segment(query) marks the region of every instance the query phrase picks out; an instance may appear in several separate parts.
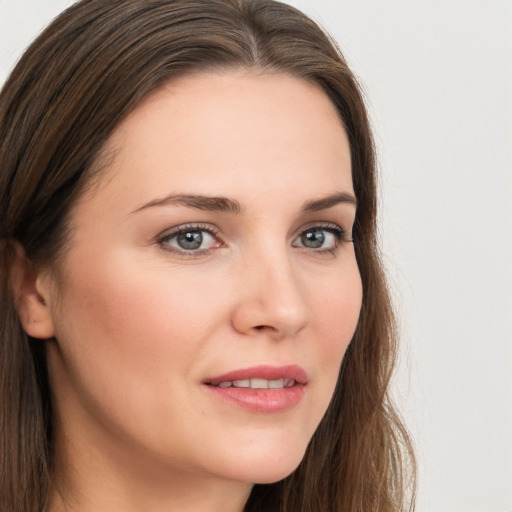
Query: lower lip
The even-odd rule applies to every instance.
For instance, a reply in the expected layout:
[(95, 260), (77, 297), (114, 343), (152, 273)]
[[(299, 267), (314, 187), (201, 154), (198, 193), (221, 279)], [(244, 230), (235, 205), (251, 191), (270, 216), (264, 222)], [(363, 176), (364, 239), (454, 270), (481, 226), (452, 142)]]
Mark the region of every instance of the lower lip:
[(222, 399), (235, 405), (255, 412), (264, 413), (274, 413), (284, 411), (297, 405), (302, 399), (304, 395), (304, 384), (296, 384), (293, 386), (280, 389), (260, 389), (231, 387), (227, 388), (222, 388), (208, 385), (204, 386), (211, 392)]

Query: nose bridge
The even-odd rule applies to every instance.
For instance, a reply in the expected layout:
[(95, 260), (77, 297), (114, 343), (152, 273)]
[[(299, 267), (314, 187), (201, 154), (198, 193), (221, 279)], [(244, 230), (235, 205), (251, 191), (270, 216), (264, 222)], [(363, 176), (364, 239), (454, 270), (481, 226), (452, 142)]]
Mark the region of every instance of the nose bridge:
[(240, 298), (235, 312), (234, 321), (235, 328), (246, 333), (268, 331), (275, 337), (285, 337), (293, 336), (303, 329), (308, 323), (310, 316), (305, 294), (299, 278), (298, 270), (294, 265), (291, 255), (285, 244), (279, 246), (274, 242), (256, 244), (244, 259)]

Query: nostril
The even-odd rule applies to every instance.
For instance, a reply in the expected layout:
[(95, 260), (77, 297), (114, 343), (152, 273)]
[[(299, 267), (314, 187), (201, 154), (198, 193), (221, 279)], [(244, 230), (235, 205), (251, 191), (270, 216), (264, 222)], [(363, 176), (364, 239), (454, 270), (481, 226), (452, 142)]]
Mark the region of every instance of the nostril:
[(264, 336), (264, 337), (268, 336), (273, 338), (277, 335), (279, 339), (283, 336), (280, 334), (280, 330), (271, 325), (261, 324), (260, 325), (256, 325), (251, 328), (247, 333), (251, 332), (254, 336)]
[(275, 328), (269, 325), (256, 325), (258, 326), (254, 326), (254, 330), (259, 331), (269, 330), (273, 331), (277, 330)]

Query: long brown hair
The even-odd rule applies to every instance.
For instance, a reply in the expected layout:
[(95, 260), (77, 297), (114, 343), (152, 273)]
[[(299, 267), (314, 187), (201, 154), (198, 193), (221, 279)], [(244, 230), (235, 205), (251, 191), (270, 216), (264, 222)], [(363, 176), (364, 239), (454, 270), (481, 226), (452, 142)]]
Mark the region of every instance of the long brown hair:
[(316, 432), (298, 469), (279, 483), (255, 485), (245, 511), (290, 512), (396, 512), (405, 508), (407, 487), (414, 493), (414, 462), (410, 441), (389, 399), (388, 386), (396, 354), (396, 335), (393, 314), (379, 258), (376, 234), (376, 181), (373, 143), (364, 103), (357, 83), (338, 48), (318, 26), (295, 8), (270, 0), (82, 0), (61, 14), (25, 52), (0, 93), (0, 510), (4, 512), (36, 512), (44, 509), (51, 484), (53, 443), (51, 399), (43, 343), (27, 337), (16, 314), (8, 278), (14, 240), (23, 246), (28, 260), (37, 265), (55, 261), (66, 247), (68, 210), (99, 169), (105, 142), (122, 119), (153, 91), (177, 77), (191, 72), (230, 68), (245, 68), (287, 73), (319, 85), (336, 106), (348, 135), (351, 151), (353, 184), (359, 206), (354, 232), (356, 254), (363, 284), (363, 303), (357, 330), (344, 358), (336, 391), (326, 414)]

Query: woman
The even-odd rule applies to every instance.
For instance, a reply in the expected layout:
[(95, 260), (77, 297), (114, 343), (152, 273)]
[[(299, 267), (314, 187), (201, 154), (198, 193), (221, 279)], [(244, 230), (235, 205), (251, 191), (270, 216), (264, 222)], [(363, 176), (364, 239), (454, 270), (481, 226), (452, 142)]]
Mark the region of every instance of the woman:
[(396, 511), (404, 509), (406, 481), (402, 451), (411, 456), (409, 440), (390, 403), (387, 390), (395, 352), (393, 318), (376, 248), (374, 151), (364, 106), (356, 82), (342, 57), (319, 27), (294, 8), (268, 0), (83, 0), (59, 16), (27, 50), (2, 90), (0, 102), (2, 305), (0, 509), (4, 512), (116, 510), (331, 511)]

